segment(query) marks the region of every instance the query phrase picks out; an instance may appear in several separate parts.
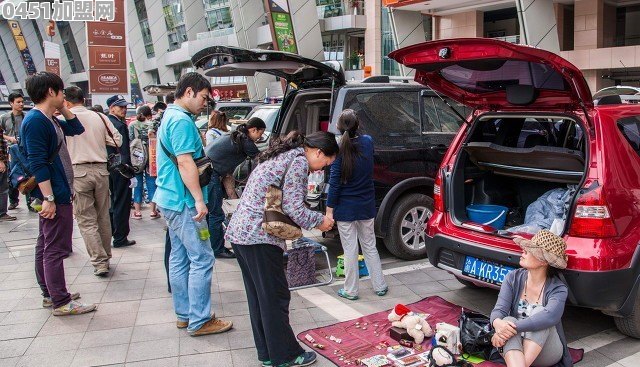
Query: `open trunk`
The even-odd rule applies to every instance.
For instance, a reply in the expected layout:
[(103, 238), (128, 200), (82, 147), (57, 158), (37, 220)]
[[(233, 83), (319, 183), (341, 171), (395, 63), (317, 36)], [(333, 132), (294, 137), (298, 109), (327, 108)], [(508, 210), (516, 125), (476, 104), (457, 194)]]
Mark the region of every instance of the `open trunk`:
[[(574, 120), (565, 116), (484, 115), (477, 120), (461, 150), (452, 172), (448, 200), (448, 205), (455, 223), (466, 226), (470, 225), (484, 231), (494, 231), (486, 226), (480, 226), (469, 218), (466, 207), (472, 204), (489, 204), (508, 207), (505, 230), (525, 224), (525, 214), (528, 207), (544, 194), (553, 189), (567, 189), (566, 204), (570, 203), (573, 195), (572, 188), (582, 182), (585, 170), (585, 156), (583, 127)], [(564, 204), (565, 215), (570, 206)]]

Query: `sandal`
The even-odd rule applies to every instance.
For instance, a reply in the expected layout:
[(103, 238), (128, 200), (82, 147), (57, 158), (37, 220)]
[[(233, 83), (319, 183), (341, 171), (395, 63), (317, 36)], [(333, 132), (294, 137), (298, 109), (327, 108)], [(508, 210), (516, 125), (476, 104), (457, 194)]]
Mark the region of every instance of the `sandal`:
[(375, 292), (376, 295), (381, 297), (386, 295), (388, 291), (388, 287), (387, 287), (382, 290), (378, 291)]
[(135, 212), (132, 214), (132, 218), (135, 219), (142, 219), (142, 215), (141, 212)]
[(336, 293), (341, 297), (350, 300), (354, 301), (358, 299), (359, 297), (356, 295), (352, 295), (348, 294), (343, 288)]
[(161, 217), (160, 213), (157, 211), (152, 211), (150, 215), (150, 216), (152, 219), (156, 219)]

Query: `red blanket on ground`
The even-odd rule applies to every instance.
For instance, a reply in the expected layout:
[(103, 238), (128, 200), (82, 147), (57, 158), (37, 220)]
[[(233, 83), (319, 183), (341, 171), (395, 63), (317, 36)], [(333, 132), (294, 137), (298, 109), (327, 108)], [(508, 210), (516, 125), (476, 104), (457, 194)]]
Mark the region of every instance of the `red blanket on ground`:
[[(355, 366), (355, 360), (381, 354), (386, 355), (386, 348), (378, 350), (380, 343), (387, 342), (390, 346), (399, 344), (388, 336), (391, 324), (386, 320), (390, 310), (379, 312), (356, 319), (302, 332), (296, 337), (311, 349), (322, 355), (338, 366)], [(451, 303), (437, 296), (432, 296), (406, 306), (412, 311), (431, 314), (427, 320), (434, 330), (436, 323), (443, 322), (454, 325), (458, 325), (458, 321), (461, 311), (461, 307)], [(583, 358), (583, 350), (570, 349), (574, 364)], [(316, 342), (325, 346), (324, 350), (313, 347), (313, 343), (304, 338), (308, 333)], [(482, 367), (504, 366), (499, 363), (485, 361), (475, 366)], [(422, 344), (425, 350), (429, 349), (431, 339), (427, 337)], [(331, 336), (341, 339), (341, 343), (330, 340)], [(356, 321), (360, 327), (356, 329)], [(339, 360), (342, 355), (343, 361)]]

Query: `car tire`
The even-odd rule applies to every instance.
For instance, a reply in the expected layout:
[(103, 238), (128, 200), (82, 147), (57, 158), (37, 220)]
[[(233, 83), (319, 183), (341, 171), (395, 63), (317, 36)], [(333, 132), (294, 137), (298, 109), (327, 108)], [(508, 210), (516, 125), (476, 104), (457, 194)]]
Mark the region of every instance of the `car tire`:
[(614, 317), (614, 321), (617, 328), (620, 332), (628, 336), (635, 338), (640, 338), (640, 292), (637, 292), (636, 298), (633, 310), (629, 316), (625, 317)]
[(427, 244), (426, 227), (426, 223), (433, 213), (433, 199), (425, 194), (412, 193), (400, 197), (395, 204), (392, 210), (388, 221), (389, 225), (384, 242), (388, 250), (397, 257), (406, 260), (415, 260), (427, 257), (426, 242)]

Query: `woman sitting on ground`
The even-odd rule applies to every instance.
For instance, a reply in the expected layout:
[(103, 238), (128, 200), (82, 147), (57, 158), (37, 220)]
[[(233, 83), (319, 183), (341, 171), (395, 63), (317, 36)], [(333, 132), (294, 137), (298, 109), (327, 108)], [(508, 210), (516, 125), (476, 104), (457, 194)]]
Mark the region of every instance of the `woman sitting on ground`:
[(309, 171), (319, 171), (330, 165), (334, 161), (339, 149), (334, 135), (324, 132), (316, 132), (305, 137), (293, 130), (285, 138), (272, 141), (272, 145), (259, 157), (260, 163), (251, 174), (237, 210), (233, 215), (226, 232), (226, 240), (232, 243), (242, 274), (246, 290), (252, 327), (258, 358), (262, 362), (262, 366), (282, 366), (291, 367), (311, 365), (316, 359), (316, 354), (312, 352), (305, 352), (296, 339), (289, 322), (289, 305), (291, 297), (284, 269), (283, 253), (286, 247), (286, 240), (267, 234), (262, 228), (266, 195), (270, 185), (283, 185), (282, 210), (293, 222), (305, 229), (317, 228), (322, 231), (331, 230), (334, 221), (319, 212), (307, 208), (304, 203), (307, 192), (308, 176)]
[(557, 269), (565, 269), (567, 264), (566, 245), (563, 239), (547, 230), (541, 230), (530, 240), (519, 238), (513, 239), (523, 250), (519, 263), (522, 268), (511, 271), (506, 277), (501, 287), (496, 305), (491, 314), (491, 323), (495, 330), (492, 342), (495, 348), (502, 348), (502, 354), (508, 367), (520, 367), (537, 366), (541, 367), (556, 366), (569, 367), (573, 365), (568, 349), (561, 321), (569, 288), (557, 276)]
[(248, 157), (253, 158), (260, 152), (254, 143), (261, 138), (267, 126), (261, 118), (253, 117), (244, 124), (239, 125), (234, 132), (217, 137), (213, 142), (205, 147), (205, 153), (212, 162), (214, 170), (208, 187), (209, 191), (208, 198), (208, 221), (211, 243), (216, 258), (235, 258), (234, 253), (224, 246), (223, 231), (222, 224), (225, 218), (222, 208), (223, 192), (222, 178), (232, 174), (236, 167)]

